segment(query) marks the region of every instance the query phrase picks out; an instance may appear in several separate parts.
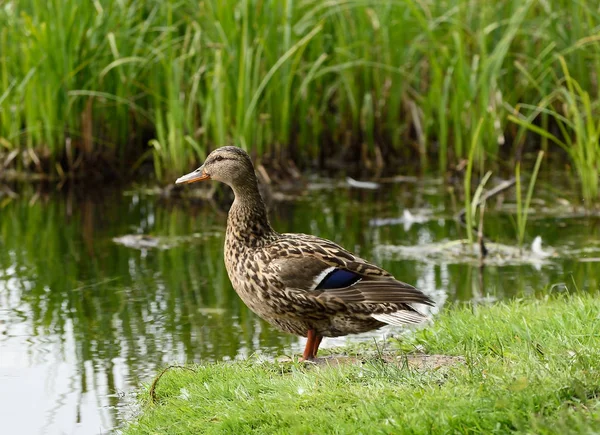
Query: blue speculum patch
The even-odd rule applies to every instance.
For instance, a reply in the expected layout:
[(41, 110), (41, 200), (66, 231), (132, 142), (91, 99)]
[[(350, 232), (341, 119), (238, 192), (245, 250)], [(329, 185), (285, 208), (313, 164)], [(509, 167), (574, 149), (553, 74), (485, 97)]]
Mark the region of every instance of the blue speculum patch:
[(325, 276), (325, 277), (318, 285), (315, 289), (331, 289), (342, 288), (347, 287), (355, 283), (361, 279), (361, 276), (353, 272), (341, 269), (335, 269)]

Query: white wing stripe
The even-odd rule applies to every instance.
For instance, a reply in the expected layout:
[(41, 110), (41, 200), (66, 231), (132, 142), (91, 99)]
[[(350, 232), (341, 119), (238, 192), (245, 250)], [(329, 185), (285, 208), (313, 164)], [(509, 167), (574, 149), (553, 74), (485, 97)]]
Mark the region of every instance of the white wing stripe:
[(337, 268), (334, 267), (328, 267), (321, 271), (313, 280), (313, 285), (310, 290), (315, 290), (317, 287), (326, 276), (331, 272)]

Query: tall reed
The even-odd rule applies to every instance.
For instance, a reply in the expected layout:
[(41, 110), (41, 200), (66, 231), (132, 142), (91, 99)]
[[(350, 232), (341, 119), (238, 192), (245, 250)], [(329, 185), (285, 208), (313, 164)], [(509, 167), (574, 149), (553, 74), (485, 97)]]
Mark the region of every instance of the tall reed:
[[(554, 0), (542, 2), (509, 0), (504, 2), (415, 0), (283, 0), (195, 0), (132, 2), (117, 0), (82, 2), (71, 0), (11, 0), (0, 6), (0, 150), (19, 152), (21, 165), (48, 172), (67, 170), (85, 160), (95, 162), (99, 156), (126, 171), (138, 166), (130, 163), (150, 158), (160, 179), (167, 180), (193, 166), (211, 147), (237, 143), (258, 155), (271, 154), (283, 160), (290, 156), (304, 164), (318, 157), (359, 155), (366, 164), (386, 156), (419, 160), (423, 169), (433, 162), (441, 171), (469, 156), (470, 134), (482, 118), (481, 137), (474, 155), (480, 165), (487, 159), (490, 164), (513, 143), (521, 147), (527, 132), (507, 123), (507, 115), (540, 101), (555, 101), (556, 77), (565, 77), (563, 63), (569, 66), (563, 94), (568, 110), (556, 105), (528, 120), (548, 133), (562, 116), (573, 119), (575, 106), (585, 117), (598, 115), (596, 71), (600, 68), (600, 41), (596, 36), (600, 14), (591, 3)], [(594, 132), (584, 124), (576, 129), (573, 140), (590, 143)], [(541, 147), (547, 149), (551, 139), (543, 135)], [(589, 94), (588, 108), (579, 89)], [(593, 186), (584, 195), (593, 197)]]
[(521, 186), (521, 162), (517, 162), (515, 171), (516, 189), (517, 217), (517, 232), (519, 248), (522, 249), (525, 236), (525, 231), (532, 197), (534, 188), (541, 165), (544, 154), (544, 151), (539, 151), (530, 179), (524, 203), (523, 201)]
[[(548, 96), (542, 100), (537, 107), (526, 107), (532, 109), (532, 113), (528, 118), (511, 115), (509, 119), (549, 140), (560, 147), (570, 158), (581, 185), (582, 195), (586, 203), (590, 204), (597, 199), (599, 191), (600, 161), (600, 123), (597, 119), (597, 102), (593, 102), (590, 94), (571, 76), (564, 57), (558, 57), (564, 76), (560, 80), (560, 86)], [(550, 115), (560, 132), (560, 137), (534, 124), (531, 118), (536, 118), (539, 113)], [(562, 106), (560, 110), (552, 108)]]

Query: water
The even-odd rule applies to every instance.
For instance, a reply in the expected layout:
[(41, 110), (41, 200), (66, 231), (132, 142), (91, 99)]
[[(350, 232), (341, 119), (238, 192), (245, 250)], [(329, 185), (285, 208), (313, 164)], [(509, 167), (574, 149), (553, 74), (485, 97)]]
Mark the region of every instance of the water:
[[(0, 419), (4, 434), (95, 434), (111, 432), (135, 412), (131, 392), (167, 364), (244, 358), (253, 353), (275, 356), (300, 352), (303, 340), (278, 332), (257, 318), (241, 302), (228, 282), (222, 259), (227, 206), (196, 200), (167, 200), (140, 190), (39, 194), (25, 187), (17, 199), (0, 198)], [(449, 301), (474, 299), (482, 303), (517, 296), (563, 291), (597, 291), (600, 278), (599, 216), (587, 214), (550, 186), (540, 187), (528, 227), (526, 249), (521, 253), (515, 246), (514, 204), (509, 197), (489, 202), (485, 218), (485, 231), (490, 255), (482, 268), (475, 252), (453, 242), (465, 237), (463, 228), (452, 218), (454, 198), (436, 179), (415, 184), (397, 184), (375, 189), (320, 182), (312, 183), (302, 197), (272, 202), (272, 222), (278, 230), (310, 233), (333, 239), (362, 256), (380, 263), (398, 278), (421, 287), (442, 305)], [(543, 245), (531, 251), (529, 244), (540, 234)], [(326, 338), (324, 345), (340, 343)]]

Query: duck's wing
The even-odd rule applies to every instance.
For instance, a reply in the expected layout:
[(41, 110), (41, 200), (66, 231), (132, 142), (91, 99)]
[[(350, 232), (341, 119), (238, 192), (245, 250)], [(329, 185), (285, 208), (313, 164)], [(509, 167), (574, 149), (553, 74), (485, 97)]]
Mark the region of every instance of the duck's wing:
[(308, 302), (314, 302), (339, 311), (348, 310), (357, 313), (367, 314), (385, 323), (399, 324), (420, 322), (425, 318), (409, 304), (416, 303), (433, 305), (433, 301), (425, 294), (409, 284), (397, 280), (385, 270), (358, 257), (331, 241), (312, 236), (297, 234), (285, 234), (277, 242), (266, 247), (267, 256), (271, 259), (269, 267), (287, 291)]
[[(305, 234), (283, 234), (275, 242), (263, 248), (265, 253), (271, 258), (276, 260), (283, 264), (295, 263), (302, 266), (307, 272), (312, 273), (317, 277), (324, 268), (336, 267), (357, 273), (364, 276), (379, 277), (393, 277), (390, 273), (379, 267), (368, 262), (329, 240)], [(293, 268), (290, 270), (282, 270), (282, 272), (293, 274)], [(307, 261), (295, 261), (302, 258)]]

